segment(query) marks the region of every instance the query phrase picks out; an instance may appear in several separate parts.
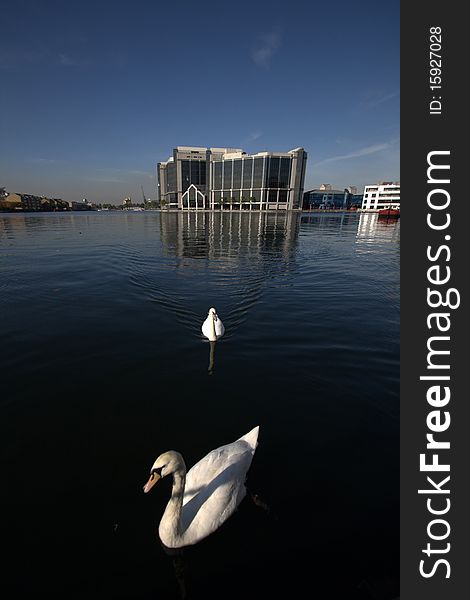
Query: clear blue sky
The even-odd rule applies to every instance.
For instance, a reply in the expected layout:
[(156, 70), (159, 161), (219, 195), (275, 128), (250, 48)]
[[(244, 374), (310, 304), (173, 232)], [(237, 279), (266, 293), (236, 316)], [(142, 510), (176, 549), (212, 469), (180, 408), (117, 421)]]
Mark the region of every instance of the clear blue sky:
[(0, 54), (0, 183), (6, 190), (73, 199), (120, 203), (126, 195), (140, 202), (142, 184), (147, 196), (155, 197), (155, 164), (168, 158), (176, 144), (244, 148), (247, 152), (284, 151), (303, 145), (309, 156), (305, 186), (306, 190), (327, 182), (340, 189), (350, 184), (361, 187), (379, 180), (399, 180), (399, 0), (356, 0), (282, 2), (259, 0), (226, 2), (151, 1), (19, 0), (2, 4)]

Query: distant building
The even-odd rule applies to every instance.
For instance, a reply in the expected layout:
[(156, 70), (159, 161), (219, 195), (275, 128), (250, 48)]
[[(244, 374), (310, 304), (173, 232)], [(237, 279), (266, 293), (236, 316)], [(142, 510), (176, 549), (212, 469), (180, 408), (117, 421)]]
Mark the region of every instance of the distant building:
[(319, 187), (305, 192), (303, 198), (303, 210), (322, 209), (347, 209), (360, 207), (362, 202), (362, 194), (357, 194), (357, 187), (351, 186), (342, 190), (332, 188), (331, 184), (323, 184)]
[(71, 210), (74, 211), (90, 211), (95, 209), (93, 207), (88, 201), (84, 200), (80, 201), (82, 202), (73, 201), (69, 201), (69, 205)]
[(177, 209), (217, 209), (221, 208), (240, 209), (301, 209), (307, 156), (303, 147), (286, 152), (260, 152), (251, 156), (240, 149), (179, 146), (173, 150), (173, 156), (157, 165), (158, 197), (161, 206)]
[(5, 193), (0, 199), (0, 210), (7, 211), (20, 210), (22, 209), (21, 202), (21, 196), (15, 193), (11, 194)]
[(0, 207), (5, 210), (20, 210), (29, 212), (34, 211), (64, 211), (70, 209), (68, 203), (60, 199), (51, 199), (41, 196), (29, 194), (25, 194), (11, 193), (2, 198), (0, 196)]
[(364, 195), (361, 210), (370, 211), (377, 211), (385, 208), (400, 209), (400, 182), (380, 182), (382, 183), (371, 185), (366, 185), (364, 189)]
[(21, 202), (23, 210), (30, 211), (41, 211), (47, 208), (45, 203), (45, 199), (39, 196), (28, 194), (21, 194)]

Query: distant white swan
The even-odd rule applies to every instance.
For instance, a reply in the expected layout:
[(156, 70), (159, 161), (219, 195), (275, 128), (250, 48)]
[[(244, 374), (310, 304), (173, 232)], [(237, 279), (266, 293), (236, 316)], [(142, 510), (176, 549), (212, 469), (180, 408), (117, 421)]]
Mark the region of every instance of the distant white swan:
[(165, 452), (158, 457), (151, 468), (150, 477), (143, 489), (146, 494), (159, 479), (169, 474), (173, 474), (173, 483), (172, 494), (159, 525), (159, 535), (162, 542), (167, 548), (178, 548), (195, 544), (214, 532), (231, 516), (246, 494), (245, 478), (257, 446), (259, 428), (258, 426), (234, 442), (212, 450), (186, 473), (186, 466), (180, 453), (173, 451)]
[(215, 341), (224, 335), (225, 329), (223, 324), (221, 320), (218, 316), (215, 308), (210, 308), (209, 311), (208, 316), (202, 325), (202, 331), (203, 335), (209, 339), (209, 341)]

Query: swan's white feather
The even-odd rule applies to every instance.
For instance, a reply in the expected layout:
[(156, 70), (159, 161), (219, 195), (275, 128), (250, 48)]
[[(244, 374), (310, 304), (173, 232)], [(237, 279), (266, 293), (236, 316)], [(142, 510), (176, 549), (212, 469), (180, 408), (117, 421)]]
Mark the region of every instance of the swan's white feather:
[[(213, 317), (209, 311), (209, 315), (203, 323), (201, 328), (203, 335), (207, 338), (211, 339), (211, 329)], [(225, 332), (224, 326), (220, 318), (215, 314), (214, 324), (215, 328), (215, 332), (218, 339), (223, 336)]]
[(246, 474), (251, 464), (257, 444), (259, 426), (255, 428), (234, 442), (220, 447), (211, 451), (187, 472), (186, 479), (178, 540), (168, 536), (168, 528), (162, 520), (159, 529), (160, 538), (167, 547), (180, 547), (197, 543), (212, 533), (219, 527), (231, 516), (246, 494), (245, 482)]

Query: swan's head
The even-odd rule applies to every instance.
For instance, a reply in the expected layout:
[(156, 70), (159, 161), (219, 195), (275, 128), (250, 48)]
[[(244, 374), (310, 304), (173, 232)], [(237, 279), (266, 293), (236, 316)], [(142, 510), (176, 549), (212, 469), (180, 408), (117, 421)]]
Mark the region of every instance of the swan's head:
[(175, 451), (169, 451), (160, 455), (153, 464), (150, 471), (150, 477), (143, 489), (145, 493), (149, 492), (152, 487), (156, 484), (158, 480), (168, 475), (180, 470), (185, 470), (185, 464), (181, 454)]
[(208, 315), (213, 317), (217, 317), (216, 309), (212, 307), (212, 308), (209, 309)]

